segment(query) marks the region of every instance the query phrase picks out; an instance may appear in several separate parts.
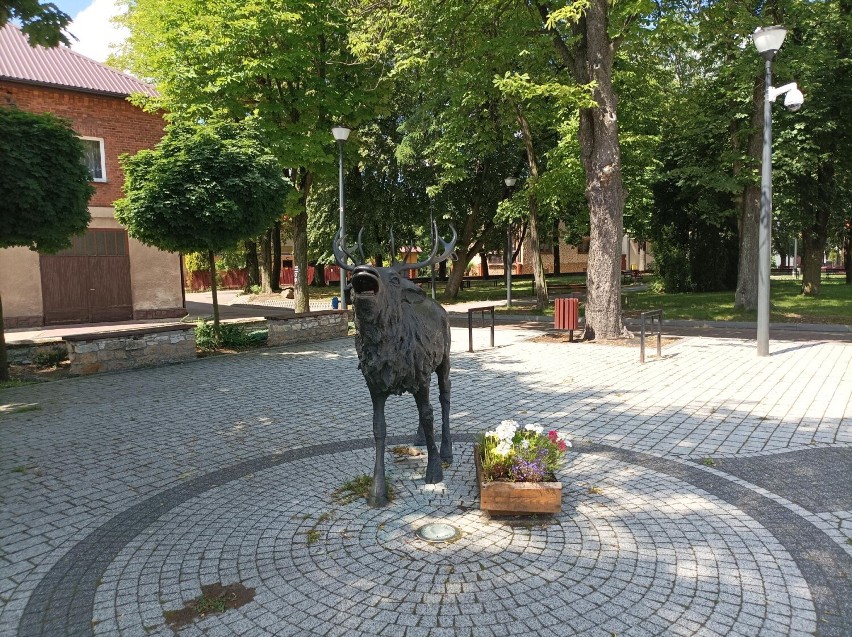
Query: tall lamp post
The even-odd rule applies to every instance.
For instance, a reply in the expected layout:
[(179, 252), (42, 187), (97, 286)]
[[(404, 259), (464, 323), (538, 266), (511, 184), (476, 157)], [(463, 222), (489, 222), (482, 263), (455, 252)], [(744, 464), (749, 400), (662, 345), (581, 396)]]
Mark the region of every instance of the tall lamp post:
[[(507, 240), (506, 257), (505, 261), (506, 265), (506, 281), (507, 307), (512, 307), (512, 237), (511, 222), (509, 222), (507, 229)], [(507, 199), (511, 196), (512, 189), (518, 180), (514, 177), (510, 176), (503, 179), (507, 189)]]
[(757, 356), (769, 356), (770, 277), (772, 196), (771, 175), (771, 157), (772, 135), (771, 104), (779, 95), (787, 93), (783, 104), (790, 110), (795, 111), (802, 107), (803, 96), (794, 83), (777, 88), (771, 87), (772, 77), (771, 64), (774, 57), (783, 44), (787, 29), (781, 26), (770, 26), (757, 29), (752, 36), (755, 46), (765, 61), (765, 88), (761, 184), (759, 235), (758, 289), (757, 335)]
[[(339, 230), (341, 239), (345, 244), (344, 183), (343, 158), (343, 147), (350, 134), (351, 129), (342, 126), (332, 127), (332, 133), (338, 144), (339, 150)], [(344, 270), (341, 266), (340, 271), (340, 306), (343, 310), (347, 309), (345, 290), (346, 286), (346, 275)]]

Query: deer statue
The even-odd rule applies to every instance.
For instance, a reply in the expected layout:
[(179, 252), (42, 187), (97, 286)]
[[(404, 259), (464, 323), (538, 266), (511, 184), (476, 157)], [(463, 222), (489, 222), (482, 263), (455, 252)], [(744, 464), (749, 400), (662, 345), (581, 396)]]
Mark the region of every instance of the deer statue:
[[(357, 243), (358, 259), (354, 249), (347, 249), (339, 231), (335, 238), (333, 249), (337, 265), (351, 273), (351, 287), (357, 332), (356, 345), (360, 366), (370, 393), (373, 407), (373, 431), (375, 442), (375, 467), (368, 501), (371, 506), (377, 507), (387, 505), (387, 488), (384, 464), (386, 431), (385, 406), (389, 394), (413, 393), (419, 414), (418, 444), (425, 444), (427, 451), (426, 484), (436, 484), (443, 480), (442, 462), (452, 462), (452, 443), (449, 425), (450, 399), (450, 328), (446, 311), (420, 288), (402, 274), (407, 270), (414, 270), (442, 262), (452, 256), (458, 233), (451, 227), (454, 237), (448, 242), (438, 235), (437, 223), (432, 222), (431, 233), (433, 246), (426, 260), (415, 263), (395, 262), (393, 256), (389, 267), (377, 267), (365, 263), (360, 232)], [(440, 458), (435, 441), (430, 393), (431, 375), (437, 372), (442, 419)], [(391, 231), (391, 255), (395, 251)], [(438, 256), (439, 240), (443, 251)]]

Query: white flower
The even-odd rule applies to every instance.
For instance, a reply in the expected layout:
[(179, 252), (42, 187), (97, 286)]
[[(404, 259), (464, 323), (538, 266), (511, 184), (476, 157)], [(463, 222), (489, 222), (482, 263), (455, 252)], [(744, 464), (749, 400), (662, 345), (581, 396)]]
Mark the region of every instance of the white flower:
[(505, 457), (507, 455), (512, 451), (512, 445), (510, 441), (502, 440), (496, 447), (494, 451), (496, 455)]
[(530, 445), (530, 443), (528, 439), (523, 439), (521, 442), (521, 447), (524, 449), (529, 449)]
[(497, 432), (492, 430), (493, 431), (487, 431), (485, 434), (486, 437), (498, 437), (498, 433)]
[(533, 424), (526, 424), (525, 429), (532, 432), (537, 435), (540, 435), (543, 431), (543, 427), (536, 423)]
[(496, 433), (501, 441), (511, 441), (517, 429), (517, 423), (512, 420), (501, 421), (503, 422), (496, 428)]

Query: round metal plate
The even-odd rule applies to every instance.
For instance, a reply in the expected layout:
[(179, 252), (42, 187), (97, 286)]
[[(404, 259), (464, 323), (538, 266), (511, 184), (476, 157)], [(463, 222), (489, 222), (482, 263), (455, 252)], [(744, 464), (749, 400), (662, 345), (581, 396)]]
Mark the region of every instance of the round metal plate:
[(461, 536), (460, 530), (453, 526), (445, 523), (431, 523), (421, 527), (416, 531), (416, 535), (425, 541), (439, 543), (453, 540)]

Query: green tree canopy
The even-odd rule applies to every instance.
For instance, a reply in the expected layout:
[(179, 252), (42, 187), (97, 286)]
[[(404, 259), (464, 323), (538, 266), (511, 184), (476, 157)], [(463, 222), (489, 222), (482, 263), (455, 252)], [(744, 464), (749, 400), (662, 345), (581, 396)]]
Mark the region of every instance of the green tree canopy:
[(70, 236), (84, 232), (90, 220), (88, 202), (93, 192), (88, 171), (83, 162), (84, 152), (83, 144), (68, 123), (50, 114), (34, 114), (11, 108), (0, 108), (0, 193), (0, 248), (20, 246), (43, 252), (56, 252), (71, 245)]
[(281, 215), (289, 186), (282, 175), (278, 161), (261, 143), (257, 132), (249, 122), (197, 126), (175, 125), (168, 127), (166, 135), (156, 148), (120, 158), (125, 174), (125, 197), (115, 202), (116, 218), (128, 228), (129, 236), (164, 250), (185, 252), (206, 251), (209, 257), (214, 297), (214, 318), (218, 331), (218, 306), (216, 302), (214, 253), (232, 248), (238, 241), (257, 236)]
[(4, 26), (9, 20), (17, 20), (21, 22), (23, 32), (27, 37), (31, 46), (40, 45), (52, 47), (62, 44), (71, 45), (65, 32), (72, 19), (53, 3), (43, 3), (38, 0), (1, 0), (0, 5), (0, 27)]
[[(68, 123), (51, 115), (34, 114), (11, 108), (0, 108), (0, 231), (0, 248), (19, 246), (42, 252), (56, 252), (71, 245), (70, 237), (85, 231), (90, 220), (88, 201), (93, 192), (88, 171), (83, 162), (84, 154), (83, 144)], [(8, 370), (2, 328), (3, 324), (2, 305), (0, 300), (0, 380), (8, 380)]]
[(287, 186), (276, 159), (261, 143), (257, 134), (251, 127), (233, 123), (206, 126), (170, 126), (163, 140), (153, 150), (143, 150), (133, 156), (125, 155), (120, 159), (125, 173), (125, 197), (115, 202), (116, 216), (134, 238), (164, 250), (185, 252), (200, 251), (220, 251), (231, 248), (239, 241), (259, 234), (282, 213)]

